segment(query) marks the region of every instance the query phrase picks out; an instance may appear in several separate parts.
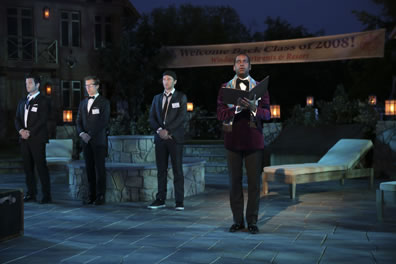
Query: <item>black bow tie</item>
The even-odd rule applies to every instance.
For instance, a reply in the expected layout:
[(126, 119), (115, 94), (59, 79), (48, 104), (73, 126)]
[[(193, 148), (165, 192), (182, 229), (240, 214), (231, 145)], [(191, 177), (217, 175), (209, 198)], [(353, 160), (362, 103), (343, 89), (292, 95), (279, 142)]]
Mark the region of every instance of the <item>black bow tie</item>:
[(240, 83), (244, 83), (246, 87), (249, 87), (249, 80), (242, 80), (238, 78), (236, 81), (236, 89), (240, 89)]
[(91, 99), (95, 99), (95, 96), (90, 96), (89, 95), (88, 100)]

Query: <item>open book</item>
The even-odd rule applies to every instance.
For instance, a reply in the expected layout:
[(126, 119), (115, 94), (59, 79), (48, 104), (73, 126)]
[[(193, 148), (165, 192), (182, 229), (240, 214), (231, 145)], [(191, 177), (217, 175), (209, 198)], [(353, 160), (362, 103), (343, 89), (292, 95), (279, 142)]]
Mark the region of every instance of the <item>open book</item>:
[(269, 76), (267, 76), (257, 85), (251, 90), (249, 91), (245, 91), (237, 89), (231, 88), (221, 88), (224, 90), (222, 91), (223, 97), (223, 103), (226, 104), (232, 104), (236, 105), (237, 103), (238, 98), (241, 97), (241, 98), (245, 97), (250, 100), (253, 100), (254, 98), (258, 99), (264, 95), (268, 88), (269, 78)]

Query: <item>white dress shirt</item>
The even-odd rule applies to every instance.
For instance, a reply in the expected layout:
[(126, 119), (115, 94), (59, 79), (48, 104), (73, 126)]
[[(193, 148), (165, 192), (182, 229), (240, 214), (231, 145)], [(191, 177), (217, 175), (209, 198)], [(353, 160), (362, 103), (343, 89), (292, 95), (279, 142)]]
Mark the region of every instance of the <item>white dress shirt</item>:
[[(27, 123), (29, 111), (31, 107), (29, 103), (29, 107), (28, 108), (24, 107), (24, 123), (26, 129), (27, 127)], [(38, 92), (32, 95), (30, 93), (27, 97), (27, 98), (29, 102), (37, 97), (40, 93), (39, 90)]]

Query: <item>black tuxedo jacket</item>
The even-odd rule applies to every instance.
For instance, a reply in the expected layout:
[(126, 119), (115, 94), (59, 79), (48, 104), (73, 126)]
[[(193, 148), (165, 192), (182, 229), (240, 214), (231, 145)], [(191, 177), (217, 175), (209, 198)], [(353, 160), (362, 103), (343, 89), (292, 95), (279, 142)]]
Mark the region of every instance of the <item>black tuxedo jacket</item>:
[(183, 143), (185, 130), (184, 126), (186, 121), (187, 115), (187, 98), (185, 94), (179, 91), (175, 91), (170, 100), (167, 113), (165, 125), (163, 124), (163, 120), (161, 116), (162, 110), (163, 93), (154, 96), (151, 107), (150, 112), (149, 120), (151, 128), (155, 131), (155, 143), (162, 141), (162, 140), (156, 132), (160, 128), (167, 129), (170, 134), (176, 143)]
[[(26, 129), (30, 131), (30, 137), (26, 140), (29, 141), (48, 143), (48, 134), (47, 125), (49, 109), (49, 101), (45, 96), (40, 93), (40, 94), (30, 101), (29, 106), (29, 111), (27, 121), (27, 127), (25, 127), (24, 118), (25, 105), (27, 101), (27, 98), (21, 99), (18, 104), (16, 112), (15, 121), (15, 127), (18, 132), (22, 129)], [(19, 140), (22, 140), (21, 136)]]
[[(107, 146), (106, 130), (109, 122), (110, 114), (110, 105), (108, 100), (104, 96), (99, 95), (94, 101), (90, 109), (89, 114), (87, 110), (88, 98), (85, 99), (80, 102), (76, 123), (77, 131), (78, 135), (82, 132), (88, 133), (91, 137), (90, 142), (91, 144), (99, 146)], [(83, 141), (83, 145), (85, 144)]]

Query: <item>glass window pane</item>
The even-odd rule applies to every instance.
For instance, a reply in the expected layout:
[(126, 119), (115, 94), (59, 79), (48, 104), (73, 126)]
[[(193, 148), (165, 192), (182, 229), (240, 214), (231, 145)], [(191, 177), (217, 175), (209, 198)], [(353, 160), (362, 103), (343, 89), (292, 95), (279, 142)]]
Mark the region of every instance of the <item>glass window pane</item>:
[(22, 16), (27, 17), (32, 17), (32, 10), (30, 9), (22, 9), (22, 13), (21, 11)]
[(70, 91), (68, 90), (63, 90), (63, 107), (67, 108), (70, 107), (71, 107), (70, 100)]
[(102, 38), (101, 24), (95, 24), (95, 48), (101, 48)]
[(80, 45), (80, 23), (78, 22), (72, 22), (72, 46), (77, 47), (81, 46)]
[(81, 100), (81, 94), (80, 90), (73, 90), (73, 107), (78, 108), (79, 104)]
[(8, 35), (18, 36), (18, 32), (17, 28), (18, 30), (17, 18), (15, 17), (8, 17), (7, 20)]
[(79, 21), (80, 20), (80, 16), (79, 13), (72, 13), (72, 20), (78, 20)]
[(74, 81), (73, 84), (73, 89), (75, 90), (79, 90), (80, 92), (81, 87), (81, 83), (78, 81)]
[(62, 12), (61, 17), (63, 19), (68, 19), (69, 18), (69, 14), (66, 12)]
[(105, 27), (105, 37), (106, 47), (107, 47), (111, 46), (112, 42), (112, 35), (111, 24), (106, 24)]
[(62, 30), (61, 34), (62, 40), (62, 46), (68, 46), (69, 44), (69, 30), (68, 23), (67, 21), (63, 21), (62, 24), (61, 30)]
[(22, 36), (33, 36), (32, 19), (30, 18), (23, 18), (22, 21)]
[(69, 90), (70, 88), (70, 82), (67, 81), (63, 81), (62, 84), (62, 88), (65, 89)]
[(111, 23), (111, 16), (106, 16), (105, 19), (106, 24), (107, 23)]
[(97, 23), (101, 23), (101, 16), (95, 16), (95, 22)]
[(70, 82), (64, 81), (62, 81), (62, 91), (63, 107), (70, 107)]
[(16, 17), (17, 13), (17, 8), (8, 8), (7, 11), (7, 15), (15, 15)]

